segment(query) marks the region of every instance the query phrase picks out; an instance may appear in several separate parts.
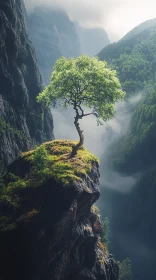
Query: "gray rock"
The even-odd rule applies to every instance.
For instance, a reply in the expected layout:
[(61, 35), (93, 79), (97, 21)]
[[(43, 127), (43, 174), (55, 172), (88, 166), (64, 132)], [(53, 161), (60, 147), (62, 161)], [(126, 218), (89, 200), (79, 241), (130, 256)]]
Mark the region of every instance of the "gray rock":
[(0, 92), (0, 160), (4, 160), (6, 164), (11, 163), (21, 152), (32, 148), (37, 144), (53, 138), (53, 122), (51, 114), (49, 110), (45, 110), (45, 116), (43, 122), (41, 117), (42, 111), (41, 105), (36, 103), (36, 97), (42, 89), (41, 84), (41, 77), (36, 65), (36, 59), (33, 48), (27, 34), (21, 6), (20, 0), (7, 0), (9, 1), (2, 0), (0, 3), (0, 79), (1, 83)]

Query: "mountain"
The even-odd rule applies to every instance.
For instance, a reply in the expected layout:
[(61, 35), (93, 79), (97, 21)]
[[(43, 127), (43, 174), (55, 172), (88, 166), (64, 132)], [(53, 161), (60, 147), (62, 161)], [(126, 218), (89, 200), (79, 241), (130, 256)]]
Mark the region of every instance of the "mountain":
[[(112, 141), (107, 150), (108, 151), (104, 156), (102, 165), (103, 179), (105, 189), (103, 196), (103, 203), (109, 200), (111, 210), (108, 210), (108, 215), (110, 215), (112, 220), (111, 231), (111, 242), (113, 251), (117, 258), (121, 259), (128, 256), (132, 259), (134, 276), (134, 280), (143, 280), (147, 279), (154, 280), (156, 276), (155, 270), (156, 256), (156, 247), (155, 243), (156, 229), (155, 221), (156, 207), (156, 160), (156, 150), (155, 146), (156, 138), (156, 77), (155, 73), (156, 65), (156, 29), (152, 27), (144, 30), (128, 39), (120, 41), (104, 48), (99, 54), (99, 59), (107, 61), (109, 66), (117, 71), (118, 76), (127, 95), (125, 101), (128, 107), (128, 113), (130, 116), (130, 122), (120, 137), (116, 137), (114, 141)], [(125, 177), (125, 192), (123, 186), (123, 192), (115, 190), (115, 186), (118, 182), (113, 182), (114, 191), (110, 189), (106, 188), (106, 176), (106, 165), (108, 170), (113, 170), (113, 174), (118, 174), (120, 180)], [(135, 102), (131, 105), (128, 103), (131, 98), (135, 99), (139, 97), (139, 101)], [(127, 191), (130, 180), (132, 181), (131, 188)], [(128, 116), (122, 115), (124, 119)]]
[(1, 1), (0, 6), (0, 55), (0, 78), (1, 82), (0, 99), (0, 162), (5, 161), (6, 164), (10, 164), (22, 151), (25, 151), (31, 148), (38, 143), (44, 142), (42, 140), (49, 140), (53, 138), (53, 122), (51, 114), (49, 110), (45, 109), (44, 114), (44, 121), (42, 118), (43, 111), (41, 105), (36, 103), (36, 97), (42, 89), (42, 83), (40, 74), (37, 67), (35, 53), (26, 31), (25, 22), (22, 13), (21, 3), (20, 0), (15, 1), (11, 0), (6, 1)]
[(100, 60), (106, 60), (110, 66), (116, 70), (122, 84), (123, 90), (126, 90), (127, 96), (131, 96), (144, 89), (145, 85), (151, 81), (155, 80), (155, 42), (154, 38), (155, 34), (155, 30), (149, 28), (132, 37), (131, 39), (127, 40), (122, 40), (116, 43), (110, 45), (101, 50), (98, 56)]
[(28, 29), (30, 37), (35, 48), (39, 67), (43, 78), (44, 83), (47, 84), (52, 71), (54, 65), (56, 61), (59, 57), (64, 56), (67, 58), (72, 57), (76, 57), (80, 55), (80, 46), (79, 41), (74, 24), (71, 22), (68, 16), (64, 11), (60, 10), (54, 10), (51, 8), (36, 8), (32, 13), (28, 14)]
[(110, 39), (109, 41), (108, 35), (104, 29), (100, 28), (86, 28), (82, 27), (77, 23), (75, 23), (75, 24), (80, 41), (81, 53), (89, 56), (92, 57), (98, 54), (101, 49), (110, 44)]
[(112, 255), (109, 254), (106, 244), (102, 240), (102, 223), (100, 213), (98, 209), (94, 204), (100, 196), (99, 183), (99, 164), (97, 158), (89, 152), (83, 148), (79, 151), (78, 155), (73, 158), (69, 157), (74, 143), (66, 140), (67, 141), (54, 141), (43, 144), (35, 150), (24, 153), (13, 163), (9, 167), (8, 172), (3, 179), (3, 190), (0, 197), (0, 251), (1, 263), (0, 278), (7, 280), (11, 279), (22, 280), (27, 280), (31, 279), (36, 280), (74, 280), (82, 280), (86, 279), (95, 280), (103, 279), (118, 280), (119, 268)]
[(134, 28), (124, 36), (121, 40), (125, 40), (129, 39), (143, 31), (149, 28), (155, 28), (156, 26), (156, 18), (153, 19), (149, 20), (148, 20), (140, 24)]

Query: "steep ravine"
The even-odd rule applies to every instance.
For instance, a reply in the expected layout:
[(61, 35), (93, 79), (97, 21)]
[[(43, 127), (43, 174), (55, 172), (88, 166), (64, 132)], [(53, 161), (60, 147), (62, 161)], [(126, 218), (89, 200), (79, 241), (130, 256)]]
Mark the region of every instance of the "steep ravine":
[[(106, 60), (111, 67), (116, 70), (121, 82), (123, 89), (126, 91), (127, 95), (134, 103), (129, 105), (129, 114), (121, 113), (119, 124), (121, 128), (121, 133), (117, 138), (117, 133), (113, 132), (110, 143), (101, 161), (101, 177), (103, 177), (103, 189), (102, 200), (105, 207), (106, 200), (108, 207), (108, 213), (111, 217), (111, 236), (110, 240), (114, 254), (120, 260), (128, 256), (132, 261), (134, 280), (144, 280), (148, 279), (152, 280), (156, 280), (156, 271), (155, 267), (156, 261), (156, 244), (155, 240), (156, 232), (155, 220), (156, 208), (155, 197), (156, 199), (156, 150), (155, 146), (156, 138), (156, 78), (155, 74), (156, 64), (156, 28), (154, 29), (155, 19), (144, 23), (138, 26), (126, 35), (126, 38), (105, 48), (100, 52), (99, 57), (102, 60)], [(127, 126), (124, 132), (122, 124), (123, 120)], [(111, 178), (111, 172), (117, 180)]]
[(36, 65), (36, 60), (35, 53), (27, 34), (23, 17), (20, 0), (10, 0), (6, 1), (2, 0), (0, 3), (0, 78), (1, 82), (0, 93), (0, 160), (4, 160), (7, 165), (17, 158), (21, 151), (25, 151), (31, 149), (35, 143), (41, 143), (46, 140), (49, 140), (53, 138), (53, 122), (51, 114), (49, 110), (45, 110), (44, 115), (44, 120), (42, 121), (42, 114), (41, 105), (36, 103), (36, 95), (42, 90), (41, 85), (41, 77)]
[(8, 172), (4, 178), (4, 186), (3, 193), (0, 198), (0, 251), (1, 263), (0, 278), (7, 280), (13, 279), (20, 280), (38, 280), (42, 279), (47, 280), (118, 280), (118, 265), (109, 253), (105, 244), (102, 243), (102, 225), (99, 211), (94, 204), (100, 196), (99, 183), (99, 164), (97, 158), (88, 152), (83, 147), (74, 158), (70, 157), (73, 143), (70, 141), (52, 141), (41, 146), (37, 150), (22, 154), (15, 162), (10, 165)]

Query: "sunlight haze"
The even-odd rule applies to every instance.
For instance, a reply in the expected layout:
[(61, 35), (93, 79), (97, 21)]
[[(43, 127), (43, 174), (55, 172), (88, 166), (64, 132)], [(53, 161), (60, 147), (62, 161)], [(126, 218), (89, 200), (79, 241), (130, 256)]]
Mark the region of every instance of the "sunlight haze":
[(156, 17), (156, 1), (154, 0), (118, 0), (64, 0), (25, 0), (26, 9), (30, 10), (37, 6), (47, 6), (56, 7), (64, 9), (72, 20), (77, 20), (83, 26), (88, 27), (92, 27), (99, 26), (104, 28), (107, 32), (112, 42), (119, 39), (126, 34), (126, 33), (139, 24), (145, 21)]

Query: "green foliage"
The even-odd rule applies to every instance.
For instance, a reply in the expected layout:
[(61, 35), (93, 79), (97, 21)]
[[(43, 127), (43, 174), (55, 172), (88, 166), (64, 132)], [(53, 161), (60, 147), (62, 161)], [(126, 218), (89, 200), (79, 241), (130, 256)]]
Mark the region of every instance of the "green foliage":
[(6, 188), (7, 195), (17, 194), (21, 193), (22, 190), (23, 192), (23, 188), (24, 190), (27, 186), (26, 182), (22, 179), (18, 178), (17, 181), (13, 182), (10, 182), (8, 185), (7, 190)]
[(105, 66), (107, 66), (106, 62), (98, 61), (98, 58), (90, 58), (84, 55), (75, 59), (71, 58), (68, 60), (64, 57), (58, 59), (55, 66), (51, 76), (50, 83), (37, 98), (38, 102), (45, 102), (48, 107), (51, 103), (54, 107), (58, 103), (64, 108), (71, 106), (81, 110), (80, 107), (82, 105), (92, 109), (94, 108), (98, 114), (99, 125), (101, 123), (100, 119), (101, 120), (105, 121), (109, 119), (113, 116), (114, 112), (114, 105), (117, 101), (122, 99), (124, 97), (124, 93), (121, 89), (120, 83), (116, 75), (116, 71), (112, 71)]
[(92, 207), (92, 211), (98, 215), (99, 217), (100, 215), (100, 211), (97, 205), (95, 204), (93, 204)]
[(2, 178), (0, 178), (0, 195), (1, 195), (5, 192), (6, 188), (4, 182)]
[(63, 184), (68, 186), (72, 184), (75, 180), (82, 180), (82, 178), (87, 176), (87, 173), (91, 170), (92, 162), (99, 162), (97, 157), (93, 155), (83, 147), (78, 151), (77, 155), (72, 159), (71, 156), (72, 147), (76, 142), (65, 140), (56, 140), (46, 143), (45, 143), (36, 149), (36, 150), (25, 153), (23, 153), (23, 160), (29, 161), (32, 165), (32, 169), (31, 173), (34, 177), (38, 178), (43, 181), (50, 177)]
[(106, 243), (107, 248), (109, 244), (109, 237), (108, 239), (109, 231), (109, 224), (110, 222), (108, 218), (106, 217), (103, 222), (103, 228), (102, 241), (105, 245)]
[(126, 258), (126, 259), (122, 261), (124, 262), (118, 262), (119, 266), (119, 280), (132, 280), (133, 278), (132, 271), (132, 267), (130, 259)]
[(4, 231), (13, 229), (14, 227), (15, 229), (15, 225), (16, 224), (12, 223), (12, 219), (10, 217), (6, 216), (0, 216), (0, 231)]
[(122, 136), (122, 140), (120, 137), (116, 142), (112, 144), (109, 155), (112, 159), (113, 163), (115, 167), (120, 169), (122, 168), (136, 171), (141, 167), (152, 163), (152, 159), (155, 155), (155, 145), (156, 137), (155, 139), (156, 121), (156, 89), (154, 89), (154, 85), (150, 86), (146, 86), (144, 96), (133, 112), (133, 114), (129, 129), (126, 135)]
[(33, 154), (32, 159), (33, 164), (32, 173), (33, 173), (39, 177), (39, 178), (43, 178), (43, 177), (48, 175), (49, 173), (48, 162), (49, 164), (50, 158), (50, 157), (47, 150), (46, 149), (45, 145), (42, 145), (38, 147)]
[(109, 66), (116, 70), (121, 82), (123, 88), (126, 92), (126, 97), (131, 96), (138, 92), (138, 91), (142, 93), (142, 99), (137, 105), (133, 105), (131, 109), (133, 114), (129, 129), (127, 133), (119, 139), (113, 143), (109, 150), (109, 160), (113, 162), (115, 168), (124, 171), (131, 171), (135, 172), (144, 166), (149, 164), (156, 155), (155, 152), (155, 145), (156, 137), (155, 139), (156, 121), (156, 82), (155, 78), (156, 60), (156, 29), (148, 29), (127, 40), (122, 40), (104, 49), (99, 55), (99, 59), (106, 59)]
[[(91, 172), (93, 163), (99, 163), (98, 159), (83, 147), (81, 147), (75, 157), (71, 158), (72, 145), (77, 142), (67, 141), (55, 141), (57, 140), (45, 143), (35, 149), (35, 150), (23, 153), (19, 160), (19, 166), (17, 159), (15, 173), (8, 173), (5, 178), (8, 183), (1, 181), (0, 206), (2, 210), (0, 214), (0, 231), (11, 230), (15, 227), (17, 222), (28, 222), (39, 213), (41, 205), (36, 205), (34, 210), (33, 208), (32, 202), (30, 198), (30, 203), (24, 203), (36, 188), (45, 187), (45, 182), (50, 179), (50, 182), (61, 184), (64, 187), (72, 187), (75, 182), (81, 181), (86, 178), (89, 172)], [(26, 167), (26, 172), (19, 177), (16, 174), (16, 169), (20, 170), (21, 160)], [(53, 183), (51, 183), (51, 187), (53, 188)], [(21, 216), (19, 218), (19, 212)]]
[(156, 53), (156, 29), (150, 29), (145, 31), (133, 37), (126, 41), (122, 40), (109, 46), (102, 50), (99, 54), (99, 60), (106, 60), (111, 68), (116, 69), (119, 78), (123, 88), (126, 92), (126, 97), (134, 94), (139, 91), (143, 90), (146, 85), (154, 82), (155, 80)]

